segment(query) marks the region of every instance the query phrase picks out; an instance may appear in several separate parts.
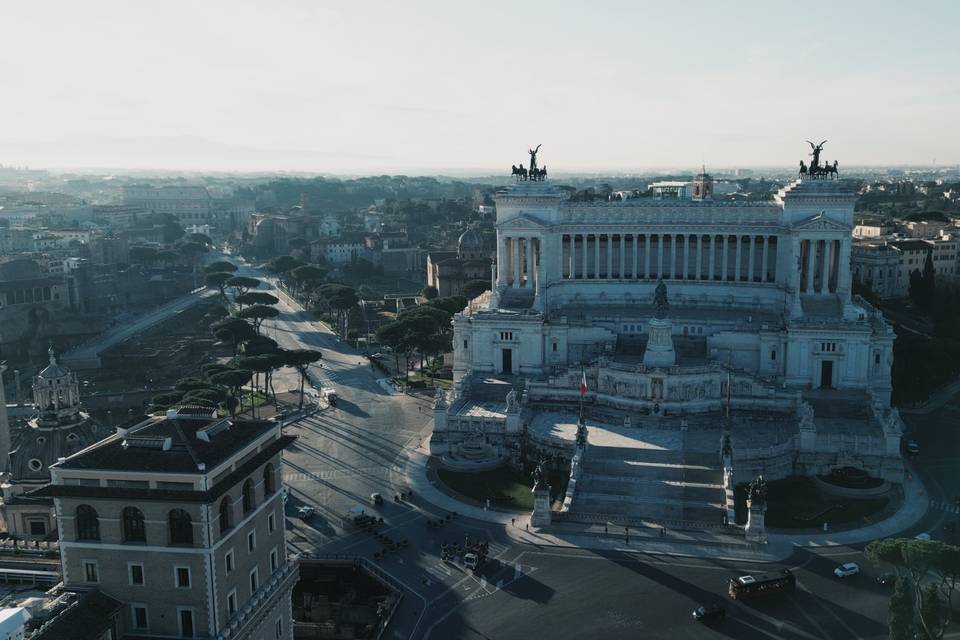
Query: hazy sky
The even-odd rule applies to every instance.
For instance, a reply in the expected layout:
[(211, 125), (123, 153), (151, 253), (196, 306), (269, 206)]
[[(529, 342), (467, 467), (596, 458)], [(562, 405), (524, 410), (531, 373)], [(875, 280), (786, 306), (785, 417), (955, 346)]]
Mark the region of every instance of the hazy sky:
[(526, 148), (542, 142), (541, 161), (554, 171), (712, 166), (793, 165), (808, 151), (804, 139), (829, 140), (823, 156), (842, 165), (960, 163), (959, 2), (846, 2), (839, 0), (736, 2), (468, 2), (272, 0), (268, 1), (39, 1), (0, 3), (0, 163), (39, 166), (357, 172), (496, 169), (527, 161)]

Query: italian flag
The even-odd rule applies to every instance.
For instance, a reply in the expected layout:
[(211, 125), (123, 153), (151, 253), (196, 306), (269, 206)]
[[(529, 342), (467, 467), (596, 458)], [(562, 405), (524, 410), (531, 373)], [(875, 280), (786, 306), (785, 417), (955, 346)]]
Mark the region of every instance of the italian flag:
[(587, 381), (585, 375), (585, 371), (582, 371), (582, 377), (580, 387), (581, 396), (584, 397), (586, 396), (588, 388), (587, 385)]

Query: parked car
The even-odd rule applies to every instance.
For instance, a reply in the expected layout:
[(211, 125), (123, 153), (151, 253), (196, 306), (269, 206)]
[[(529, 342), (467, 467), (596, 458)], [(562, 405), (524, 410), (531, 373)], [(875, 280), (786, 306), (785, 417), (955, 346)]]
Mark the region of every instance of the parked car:
[(843, 578), (854, 576), (860, 573), (861, 569), (857, 563), (849, 562), (851, 563), (845, 563), (840, 565), (834, 569), (834, 574), (836, 577)]
[(381, 494), (375, 492), (370, 495), (371, 502), (375, 505), (379, 506), (383, 504), (383, 498)]
[(297, 514), (300, 518), (304, 520), (308, 519), (315, 514), (315, 508), (307, 505), (308, 506), (302, 506), (298, 509)]
[(726, 611), (725, 607), (719, 604), (712, 604), (708, 605), (702, 605), (693, 610), (692, 617), (694, 620), (704, 622), (714, 620), (721, 620), (725, 619)]

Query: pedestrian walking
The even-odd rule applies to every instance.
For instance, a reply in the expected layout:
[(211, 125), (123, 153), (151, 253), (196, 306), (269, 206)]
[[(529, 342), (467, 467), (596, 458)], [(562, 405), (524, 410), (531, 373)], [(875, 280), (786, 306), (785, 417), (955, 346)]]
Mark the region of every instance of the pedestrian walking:
[(604, 532), (605, 536), (608, 535), (608, 526), (605, 525), (604, 528)]
[(511, 525), (514, 526), (515, 526), (515, 518), (511, 518)]
[(526, 531), (529, 531), (529, 523), (526, 523), (525, 528)]

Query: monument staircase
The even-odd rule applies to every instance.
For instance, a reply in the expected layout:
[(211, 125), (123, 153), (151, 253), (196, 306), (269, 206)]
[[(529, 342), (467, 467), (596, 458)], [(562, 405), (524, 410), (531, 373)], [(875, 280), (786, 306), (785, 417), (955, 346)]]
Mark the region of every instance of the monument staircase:
[(591, 445), (587, 451), (569, 519), (584, 522), (610, 522), (615, 524), (641, 526), (644, 522), (674, 528), (702, 529), (722, 526), (724, 493), (718, 453), (686, 451), (682, 446), (675, 448), (646, 448)]

